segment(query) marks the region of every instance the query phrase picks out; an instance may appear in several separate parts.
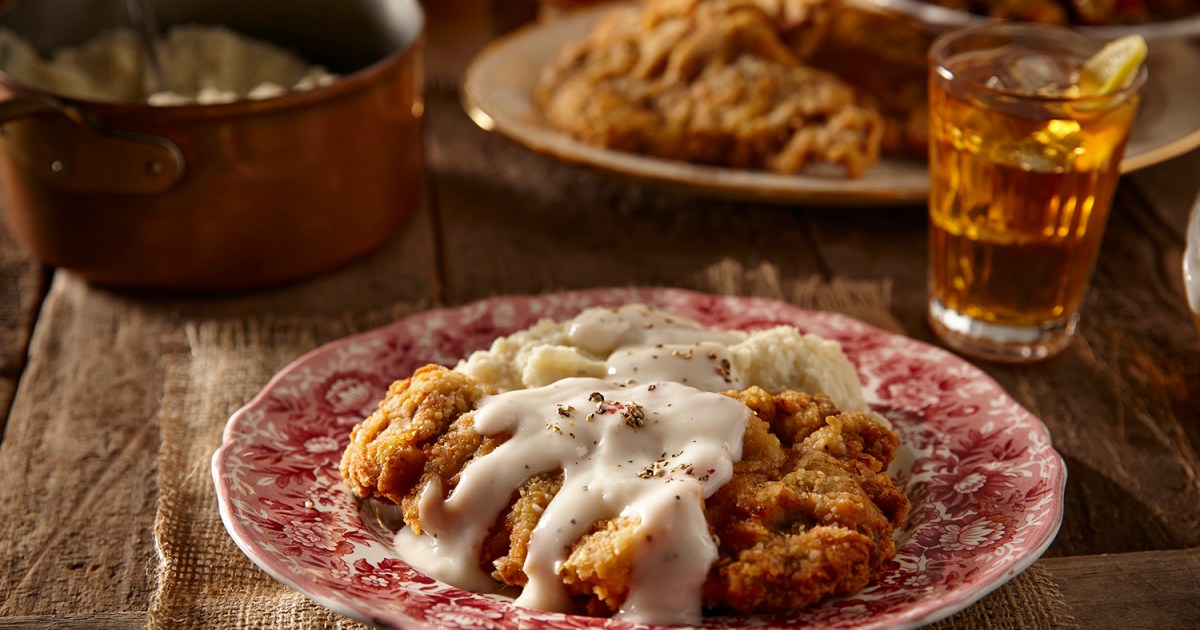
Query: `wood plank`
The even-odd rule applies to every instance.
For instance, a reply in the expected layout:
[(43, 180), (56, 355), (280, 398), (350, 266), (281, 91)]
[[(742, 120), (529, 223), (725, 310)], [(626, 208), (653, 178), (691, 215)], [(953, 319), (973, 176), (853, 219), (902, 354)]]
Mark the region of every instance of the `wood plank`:
[(1159, 253), (1173, 244), (1170, 233), (1147, 228), (1123, 187), (1108, 229), (1082, 319), (1080, 343), (1074, 344), (1062, 361), (1020, 375), (1016, 386), (1037, 395), (1041, 404), (1033, 410), (1047, 420), (1073, 476), (1068, 491), (1068, 519), (1076, 524), (1059, 537), (1063, 552), (1072, 555), (1193, 547), (1200, 545), (1200, 429), (1193, 420), (1200, 417), (1200, 399), (1193, 395), (1200, 372), (1200, 344), (1179, 294), (1174, 291)]
[(450, 303), (501, 293), (524, 293), (593, 286), (677, 284), (728, 257), (751, 267), (766, 259), (775, 262), (789, 277), (805, 277), (819, 270), (800, 229), (801, 216), (778, 207), (707, 198), (663, 187), (646, 185), (548, 159), (476, 127), (458, 107), (448, 107), (435, 95), (432, 100), (439, 103), (426, 121), (430, 129), (429, 158), (435, 173), (436, 206), (446, 246), (445, 264)]
[(934, 340), (932, 332), (924, 322), (927, 302), (926, 283), (926, 251), (927, 209), (923, 203), (894, 207), (872, 208), (796, 208), (796, 212), (804, 217), (821, 266), (828, 275), (857, 279), (891, 278), (893, 282), (893, 315), (903, 324), (908, 335), (927, 341)]
[(1158, 209), (1161, 219), (1169, 225), (1179, 234), (1183, 234), (1188, 210), (1196, 199), (1200, 186), (1200, 180), (1194, 175), (1200, 171), (1200, 148), (1171, 160), (1125, 176), (1147, 200), (1150, 206)]
[(1123, 554), (1042, 559), (1038, 564), (1050, 573), (1081, 628), (1200, 628), (1200, 549), (1153, 551)]
[(48, 287), (50, 271), (19, 246), (7, 223), (0, 219), (0, 279), (0, 339), (0, 441), (3, 436), (14, 394), (25, 366), (29, 342), (37, 315)]
[(147, 612), (114, 612), (112, 613), (86, 613), (30, 616), (0, 618), (0, 630), (25, 630), (42, 629), (50, 627), (59, 628), (70, 628), (74, 630), (132, 630), (136, 628), (145, 628), (148, 621)]
[(1161, 246), (1157, 252), (1162, 282), (1158, 288), (1169, 293), (1164, 299), (1186, 304), (1181, 261), (1186, 241), (1186, 229), (1190, 209), (1199, 200), (1200, 181), (1194, 175), (1200, 171), (1200, 150), (1196, 150), (1176, 159), (1138, 172), (1126, 178), (1134, 203), (1129, 204), (1131, 218), (1144, 231), (1157, 234), (1157, 241)]
[(218, 294), (138, 294), (134, 296), (146, 309), (175, 319), (325, 317), (373, 311), (385, 314), (396, 304), (433, 304), (438, 294), (439, 272), (431, 217), (424, 201), (411, 221), (397, 236), (377, 250), (344, 266), (299, 282), (252, 291)]

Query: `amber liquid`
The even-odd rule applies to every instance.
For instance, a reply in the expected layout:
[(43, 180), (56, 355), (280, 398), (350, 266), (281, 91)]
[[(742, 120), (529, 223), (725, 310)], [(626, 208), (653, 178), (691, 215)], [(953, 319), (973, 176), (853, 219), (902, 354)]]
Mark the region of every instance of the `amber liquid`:
[(1005, 326), (1038, 328), (1075, 317), (1094, 266), (1119, 174), (1119, 161), (1137, 104), (1135, 99), (1103, 112), (1081, 112), (1009, 103), (994, 108), (980, 99), (959, 93), (936, 73), (931, 78), (931, 115), (930, 284), (933, 298), (944, 307), (983, 322)]

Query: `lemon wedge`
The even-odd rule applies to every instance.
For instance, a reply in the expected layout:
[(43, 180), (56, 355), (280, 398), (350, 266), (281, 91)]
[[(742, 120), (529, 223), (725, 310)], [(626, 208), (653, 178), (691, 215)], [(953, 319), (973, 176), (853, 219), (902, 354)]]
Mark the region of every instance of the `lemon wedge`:
[(1115, 92), (1126, 87), (1132, 83), (1147, 55), (1148, 49), (1146, 42), (1140, 34), (1130, 34), (1110, 41), (1091, 57), (1084, 62), (1080, 69), (1078, 85), (1080, 96), (1101, 96)]

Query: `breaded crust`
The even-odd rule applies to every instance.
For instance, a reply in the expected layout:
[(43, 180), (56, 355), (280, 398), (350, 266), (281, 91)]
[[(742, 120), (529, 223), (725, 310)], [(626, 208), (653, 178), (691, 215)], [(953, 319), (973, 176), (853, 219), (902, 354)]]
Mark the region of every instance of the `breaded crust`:
[[(453, 423), (469, 421), (469, 413), (487, 391), (467, 376), (430, 364), (418, 370), (410, 378), (394, 382), (374, 413), (354, 428), (340, 465), (340, 472), (346, 483), (357, 496), (400, 504), (423, 475), (444, 471), (457, 472), (482, 440), (478, 434), (461, 428), (451, 431)], [(449, 431), (464, 439), (441, 440)]]

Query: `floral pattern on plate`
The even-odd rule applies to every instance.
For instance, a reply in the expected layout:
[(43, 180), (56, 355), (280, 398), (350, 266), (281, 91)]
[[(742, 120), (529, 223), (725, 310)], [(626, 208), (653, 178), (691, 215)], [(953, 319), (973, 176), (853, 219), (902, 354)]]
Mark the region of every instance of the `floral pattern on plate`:
[(839, 341), (857, 369), (869, 403), (894, 424), (903, 444), (890, 472), (912, 500), (911, 516), (897, 532), (898, 553), (880, 578), (858, 594), (783, 615), (762, 617), (706, 616), (704, 627), (917, 627), (959, 611), (1006, 582), (1037, 559), (1053, 539), (1061, 522), (1065, 469), (1044, 425), (979, 369), (939, 348), (879, 330), (841, 314), (809, 311), (768, 299), (719, 296), (673, 289), (627, 288), (492, 298), (457, 308), (427, 311), (379, 329), (324, 345), (287, 366), (249, 403), (231, 417), (212, 465), (223, 522), (241, 549), (269, 574), (335, 611), (378, 625), (408, 628), (636, 628), (636, 623), (524, 609), (499, 596), (471, 593), (435, 581), (397, 558), (384, 527), (342, 487), (337, 466), (353, 425), (371, 412), (391, 382), (430, 362), (449, 366), (498, 337), (528, 326), (542, 318), (565, 319), (588, 307), (638, 301), (717, 327), (746, 330), (783, 324)]

